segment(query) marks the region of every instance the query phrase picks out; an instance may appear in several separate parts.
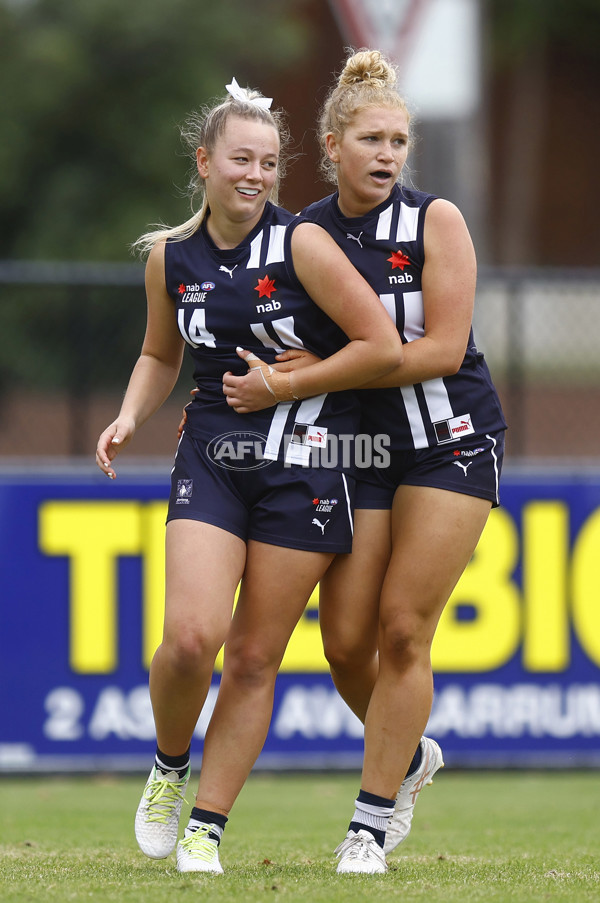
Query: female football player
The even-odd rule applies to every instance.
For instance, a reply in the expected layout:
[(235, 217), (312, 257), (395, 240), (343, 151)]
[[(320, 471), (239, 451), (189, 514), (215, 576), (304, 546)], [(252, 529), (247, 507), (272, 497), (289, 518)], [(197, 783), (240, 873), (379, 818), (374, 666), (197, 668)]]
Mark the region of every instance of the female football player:
[[(476, 263), (472, 241), (461, 213), (450, 201), (402, 186), (402, 176), (411, 140), (408, 109), (396, 86), (396, 69), (377, 50), (352, 53), (323, 107), (319, 128), (325, 169), (338, 191), (302, 211), (302, 215), (322, 225), (376, 291), (405, 344), (403, 363), (361, 390), (361, 434), (389, 434), (390, 466), (358, 470), (353, 553), (337, 555), (320, 584), (320, 619), (324, 648), (336, 688), (365, 725), (365, 750), (361, 786), (346, 838), (337, 849), (339, 873), (381, 873), (387, 869), (385, 855), (408, 835), (417, 794), (443, 764), (438, 744), (423, 735), (432, 705), (433, 683), (430, 650), (438, 621), (452, 591), (472, 555), (492, 507), (498, 505), (498, 483), (503, 459), (505, 419), (484, 358), (475, 345), (471, 326), (476, 282)], [(224, 381), (229, 400), (253, 410), (251, 383), (229, 375)], [(304, 352), (289, 351), (276, 359), (305, 365), (311, 358)]]
[[(217, 847), (231, 806), (263, 744), (271, 714), (274, 678), (289, 638), (312, 591), (336, 553), (351, 551), (353, 480), (343, 465), (319, 467), (319, 454), (330, 438), (358, 429), (358, 403), (350, 388), (387, 373), (402, 361), (402, 344), (376, 295), (322, 228), (298, 218), (274, 204), (281, 165), (281, 125), (267, 98), (231, 82), (226, 99), (192, 117), (185, 129), (195, 165), (194, 189), (203, 193), (201, 208), (184, 225), (147, 232), (135, 245), (146, 253), (147, 326), (141, 354), (133, 370), (119, 414), (99, 438), (95, 459), (105, 474), (114, 479), (113, 459), (170, 394), (179, 373), (185, 345), (189, 347), (199, 393), (190, 408), (173, 467), (166, 530), (166, 599), (163, 638), (150, 667), (150, 689), (157, 739), (156, 757), (136, 815), (136, 838), (145, 855), (163, 859), (177, 846), (178, 870), (222, 873)], [(201, 782), (184, 839), (177, 844), (178, 822), (190, 770), (190, 742), (211, 682), (215, 659), (229, 632), (222, 689), (227, 699), (227, 681), (238, 674), (237, 647), (243, 645), (243, 688), (230, 707), (217, 705), (205, 742), (203, 762), (219, 761), (227, 779)], [(245, 381), (254, 385), (262, 410), (241, 418), (222, 393), (223, 372), (245, 372), (246, 365), (235, 352), (238, 344), (261, 358)], [(323, 361), (292, 373), (277, 372), (268, 364), (284, 349), (307, 349)], [(337, 499), (325, 525), (314, 513), (314, 499)], [(243, 580), (231, 632), (234, 595)]]

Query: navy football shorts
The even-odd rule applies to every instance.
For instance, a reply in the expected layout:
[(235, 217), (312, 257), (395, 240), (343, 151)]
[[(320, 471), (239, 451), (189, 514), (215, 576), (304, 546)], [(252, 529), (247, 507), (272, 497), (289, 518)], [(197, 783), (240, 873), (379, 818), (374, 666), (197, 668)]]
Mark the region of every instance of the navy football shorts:
[(217, 526), (247, 541), (251, 540), (294, 549), (335, 553), (349, 553), (352, 547), (353, 517), (355, 482), (353, 478), (332, 469), (291, 465), (246, 455), (223, 457), (217, 464), (210, 454), (210, 445), (184, 432), (178, 447), (172, 472), (167, 521), (178, 519), (197, 520)]
[(477, 437), (470, 437), (472, 441), (449, 445), (439, 445), (424, 449), (390, 452), (391, 459), (390, 466), (383, 468), (372, 467), (367, 471), (360, 472), (356, 487), (355, 508), (378, 509), (391, 509), (396, 489), (402, 485), (422, 486), (443, 489), (486, 499), (492, 502), (492, 508), (499, 505), (499, 481), (503, 462), (505, 433), (502, 431)]

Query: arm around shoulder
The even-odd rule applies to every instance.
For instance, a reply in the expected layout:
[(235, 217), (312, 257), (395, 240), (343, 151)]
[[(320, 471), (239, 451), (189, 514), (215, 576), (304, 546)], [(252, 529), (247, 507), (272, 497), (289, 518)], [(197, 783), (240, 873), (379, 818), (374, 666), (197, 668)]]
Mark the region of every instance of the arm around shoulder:
[(352, 342), (364, 344), (363, 364), (369, 359), (371, 370), (376, 369), (381, 374), (399, 365), (403, 358), (402, 344), (397, 331), (376, 293), (352, 264), (330, 235), (322, 227), (312, 223), (302, 223), (295, 230), (292, 240), (292, 251), (297, 276), (312, 299), (345, 333)]
[(349, 339), (348, 343), (325, 359), (286, 373), (278, 372), (246, 351), (239, 352), (248, 362), (252, 371), (260, 370), (260, 378), (253, 372), (238, 378), (229, 373), (224, 375), (224, 391), (228, 403), (241, 413), (259, 410), (280, 401), (299, 400), (330, 392), (354, 389), (399, 367), (404, 356), (400, 336), (378, 297), (325, 230), (313, 223), (304, 222), (297, 225), (292, 236), (292, 253), (296, 274), (310, 298), (332, 320), (339, 326)]

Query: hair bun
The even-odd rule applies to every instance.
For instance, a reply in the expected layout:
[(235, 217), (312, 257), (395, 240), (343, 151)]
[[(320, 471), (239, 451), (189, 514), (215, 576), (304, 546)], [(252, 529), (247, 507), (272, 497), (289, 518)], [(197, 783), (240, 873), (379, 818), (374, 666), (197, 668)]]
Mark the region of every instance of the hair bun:
[(339, 79), (339, 86), (350, 86), (362, 83), (367, 83), (377, 87), (389, 87), (395, 85), (397, 78), (395, 69), (379, 51), (363, 49), (358, 51), (348, 58)]

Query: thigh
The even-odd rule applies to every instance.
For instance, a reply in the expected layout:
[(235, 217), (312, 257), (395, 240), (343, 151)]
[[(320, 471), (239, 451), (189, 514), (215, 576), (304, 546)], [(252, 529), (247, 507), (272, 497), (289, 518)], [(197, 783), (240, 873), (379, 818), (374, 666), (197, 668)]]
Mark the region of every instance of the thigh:
[(381, 609), (382, 622), (400, 615), (413, 618), (432, 634), (446, 602), (472, 556), (491, 509), (491, 501), (482, 498), (430, 487), (403, 485), (397, 490), (392, 511), (392, 553), (382, 592)]
[(332, 554), (291, 549), (250, 540), (248, 544), (247, 559), (239, 596), (225, 650), (226, 658), (242, 645), (246, 651), (255, 650), (263, 659), (278, 663), (283, 655), (292, 632), (303, 612), (313, 590), (332, 560)]
[(360, 508), (355, 510), (355, 527), (352, 553), (336, 557), (321, 580), (319, 591), (319, 617), (324, 646), (334, 641), (355, 648), (364, 644), (376, 644), (379, 604), (384, 576), (389, 563), (391, 551), (391, 511), (387, 509), (372, 509)]
[(172, 632), (201, 630), (212, 635), (225, 634), (230, 623), (235, 593), (245, 567), (246, 545), (240, 538), (218, 527), (198, 521), (178, 519), (168, 522), (166, 532), (166, 583), (165, 606), (165, 634)]

